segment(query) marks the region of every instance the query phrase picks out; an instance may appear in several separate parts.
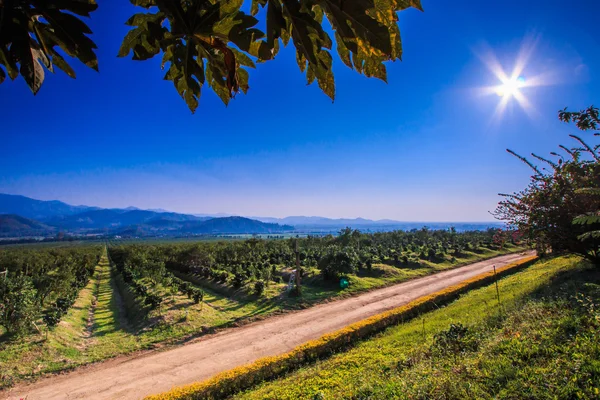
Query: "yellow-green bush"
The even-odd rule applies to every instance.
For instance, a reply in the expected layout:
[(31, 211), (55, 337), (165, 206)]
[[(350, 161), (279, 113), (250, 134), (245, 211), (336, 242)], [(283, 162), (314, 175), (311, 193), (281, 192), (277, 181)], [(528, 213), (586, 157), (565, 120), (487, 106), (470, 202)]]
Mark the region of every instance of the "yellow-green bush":
[[(460, 283), (414, 301), (408, 304), (374, 316), (302, 345), (288, 353), (278, 356), (262, 358), (250, 364), (221, 373), (208, 380), (176, 388), (163, 394), (148, 396), (148, 400), (163, 400), (220, 399), (292, 370), (304, 364), (345, 348), (358, 340), (379, 332), (390, 326), (411, 318), (440, 304), (453, 300), (461, 294), (476, 287), (488, 284), (494, 280), (494, 273), (490, 271), (476, 276)], [(525, 267), (536, 261), (538, 257), (532, 256), (498, 269), (497, 273), (499, 277)]]

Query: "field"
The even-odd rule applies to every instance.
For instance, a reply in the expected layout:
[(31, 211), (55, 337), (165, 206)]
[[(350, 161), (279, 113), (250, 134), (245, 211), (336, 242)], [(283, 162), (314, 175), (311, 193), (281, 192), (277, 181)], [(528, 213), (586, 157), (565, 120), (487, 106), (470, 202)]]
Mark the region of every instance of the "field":
[[(299, 256), (304, 273), (301, 297), (287, 292), (287, 280), (294, 263), (293, 242), (285, 240), (271, 241), (252, 240), (226, 243), (131, 245), (109, 246), (108, 252), (96, 246), (77, 246), (78, 251), (96, 253), (97, 265), (79, 280), (81, 289), (76, 289), (78, 294), (65, 312), (53, 320), (49, 319), (50, 310), (54, 310), (64, 288), (57, 286), (42, 303), (41, 309), (32, 320), (40, 331), (28, 329), (17, 335), (0, 329), (0, 353), (1, 387), (11, 386), (15, 382), (132, 352), (179, 343), (210, 331), (275, 313), (310, 305), (331, 298), (345, 296), (426, 275), (474, 261), (523, 249), (507, 241), (500, 246), (493, 244), (491, 233), (473, 234), (457, 251), (450, 242), (434, 241), (436, 232), (428, 232), (422, 245), (416, 245), (418, 236), (401, 234), (393, 246), (374, 246), (378, 241), (391, 240), (388, 233), (377, 238), (372, 235), (362, 235), (355, 243), (342, 245), (335, 239), (302, 239)], [(316, 263), (316, 257), (323, 261), (333, 245), (337, 256), (342, 249), (349, 258), (335, 259), (333, 263), (345, 263), (343, 273), (324, 280), (324, 269), (331, 268), (332, 264)], [(41, 247), (28, 251), (52, 254), (70, 249)], [(24, 252), (13, 247), (2, 254), (6, 261)], [(371, 254), (368, 258), (352, 254), (353, 246), (362, 248), (362, 254)], [(338, 277), (348, 278), (349, 287), (341, 290)], [(26, 271), (25, 276), (45, 275), (43, 268), (36, 272)], [(457, 242), (468, 237), (462, 234), (447, 237)], [(436, 250), (440, 258), (435, 258), (435, 252), (427, 251), (423, 247), (435, 248), (437, 242), (440, 248)], [(258, 281), (265, 282), (260, 293), (256, 290)], [(231, 258), (229, 263), (219, 259), (219, 254)], [(23, 267), (24, 263), (13, 262), (13, 269)], [(213, 272), (206, 274), (208, 265)]]
[(235, 396), (236, 399), (384, 399), (402, 398), (423, 399), (505, 398), (598, 398), (600, 387), (600, 312), (600, 272), (576, 257), (563, 257), (544, 262), (540, 262), (522, 272), (504, 279), (499, 282), (500, 308), (495, 285), (470, 292), (452, 304), (390, 329), (348, 351), (335, 355), (276, 380)]

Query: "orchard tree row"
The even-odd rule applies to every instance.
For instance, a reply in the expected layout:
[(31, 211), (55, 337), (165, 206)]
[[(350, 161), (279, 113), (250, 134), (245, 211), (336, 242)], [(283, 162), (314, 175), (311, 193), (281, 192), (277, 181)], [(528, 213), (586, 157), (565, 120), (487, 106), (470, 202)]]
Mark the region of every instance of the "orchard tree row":
[(126, 287), (119, 289), (130, 293), (120, 293), (124, 299), (132, 299), (131, 304), (127, 304), (128, 311), (139, 315), (157, 308), (162, 304), (166, 295), (173, 296), (180, 293), (193, 300), (196, 305), (204, 299), (204, 291), (177, 277), (173, 273), (166, 269), (164, 261), (153, 256), (152, 246), (134, 247), (112, 247), (109, 251), (109, 259), (123, 283)]
[(42, 321), (50, 328), (54, 327), (75, 301), (79, 292), (88, 282), (98, 262), (102, 252), (102, 246), (88, 246), (82, 247), (29, 249), (20, 247), (0, 249), (0, 271), (5, 271), (0, 277), (0, 325), (8, 335), (26, 333), (39, 326), (36, 324)]
[(110, 254), (119, 271), (130, 285), (147, 285), (142, 289), (134, 289), (143, 297), (155, 287), (175, 285), (178, 289), (182, 284), (176, 282), (170, 272), (199, 279), (209, 280), (228, 285), (235, 289), (254, 283), (254, 290), (258, 295), (270, 281), (281, 282), (281, 269), (295, 267), (297, 255), (302, 268), (318, 268), (325, 280), (339, 279), (342, 275), (355, 274), (361, 269), (371, 269), (374, 263), (383, 263), (399, 267), (412, 265), (424, 261), (438, 263), (446, 261), (453, 262), (470, 254), (502, 248), (506, 242), (518, 242), (518, 233), (494, 229), (457, 233), (454, 229), (433, 231), (426, 228), (409, 232), (399, 231), (367, 234), (347, 228), (335, 235), (284, 240), (268, 240), (252, 239), (241, 241), (206, 242), (179, 244), (131, 244), (110, 246)]

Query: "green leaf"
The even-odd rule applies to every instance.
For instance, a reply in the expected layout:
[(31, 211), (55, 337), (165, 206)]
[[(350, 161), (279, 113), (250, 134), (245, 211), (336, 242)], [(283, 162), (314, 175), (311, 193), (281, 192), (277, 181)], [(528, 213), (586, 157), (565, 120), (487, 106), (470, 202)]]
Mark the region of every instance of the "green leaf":
[[(255, 18), (240, 11), (244, 0), (209, 1), (190, 3), (181, 3), (177, 0), (157, 0), (156, 2), (161, 18), (155, 18), (155, 14), (143, 13), (133, 15), (126, 23), (134, 28), (128, 32), (117, 55), (123, 57), (133, 52), (133, 59), (146, 59), (162, 52), (161, 69), (170, 64), (164, 79), (173, 81), (175, 88), (193, 113), (197, 107), (202, 87), (205, 81), (226, 104), (239, 91), (246, 92), (248, 88), (248, 74), (240, 66), (256, 67), (252, 55), (260, 60), (272, 58), (274, 50), (262, 40), (264, 33), (254, 27), (258, 22)], [(165, 19), (169, 22), (161, 25)], [(239, 80), (242, 79), (242, 87)]]
[(234, 48), (231, 48), (231, 50), (235, 56), (236, 62), (237, 60), (238, 65), (242, 66), (246, 66), (252, 68), (256, 68), (256, 66), (252, 59), (244, 53)]
[[(288, 30), (288, 25), (283, 15), (283, 11), (281, 5), (279, 1), (269, 1), (267, 11), (267, 19), (266, 23), (267, 27), (267, 43), (269, 47), (274, 48), (276, 41), (282, 36), (282, 32)], [(284, 43), (288, 43), (285, 40)]]
[(350, 56), (350, 52), (349, 50), (344, 43), (338, 32), (335, 33), (336, 37), (337, 48), (338, 54), (343, 63), (352, 69), (354, 69)]
[(147, 30), (142, 27), (138, 27), (129, 31), (125, 37), (118, 52), (117, 57), (126, 57), (133, 50), (135, 54), (135, 48), (141, 45), (144, 35), (147, 34)]
[(33, 48), (31, 49), (34, 59), (35, 59), (39, 60), (42, 65), (46, 67), (49, 71), (54, 72), (53, 69), (52, 63), (51, 63), (49, 58), (44, 51), (43, 51), (39, 49)]
[(252, 0), (251, 7), (251, 15), (253, 15), (253, 16), (257, 14), (259, 10), (259, 6), (261, 7), (265, 7), (268, 1), (269, 0)]
[(156, 0), (130, 0), (130, 2), (134, 5), (139, 6), (145, 8), (149, 8), (157, 5)]
[(26, 1), (10, 1), (1, 7), (2, 13), (2, 43), (0, 47), (0, 64), (4, 66), (10, 78), (15, 79), (20, 73), (34, 94), (38, 93), (45, 78), (44, 67), (54, 73), (54, 65), (63, 70), (71, 77), (75, 77), (74, 71), (56, 50), (60, 48), (71, 57), (75, 57), (91, 68), (98, 70), (98, 61), (95, 53), (96, 45), (88, 36), (93, 32), (78, 16), (88, 16), (99, 7), (94, 0), (82, 0)]
[(600, 188), (583, 188), (576, 190), (576, 193), (579, 194), (584, 194), (589, 195), (600, 196)]
[(52, 50), (51, 52), (53, 64), (63, 71), (70, 77), (74, 79), (76, 76), (75, 72), (70, 66), (64, 59), (61, 55), (56, 52), (57, 51)]
[(144, 13), (136, 14), (129, 19), (125, 24), (136, 27), (129, 31), (123, 41), (118, 53), (118, 57), (124, 57), (133, 51), (133, 60), (145, 60), (151, 58), (160, 53), (161, 47), (161, 42), (165, 40), (167, 31), (161, 24), (165, 19), (165, 14), (161, 12), (156, 13)]
[(54, 38), (54, 43), (60, 46), (69, 55), (77, 58), (88, 67), (98, 71), (98, 62), (97, 57), (94, 51), (97, 47), (94, 42), (84, 34), (91, 33), (91, 30), (82, 22), (74, 16), (51, 9), (45, 9), (40, 12), (52, 28), (52, 30), (46, 29), (44, 34), (50, 38)]
[(328, 50), (331, 49), (332, 42), (327, 33), (323, 30), (322, 26), (315, 18), (318, 14), (307, 8), (292, 0), (282, 0), (283, 8), (283, 15), (286, 22), (286, 30), (290, 32), (294, 45), (297, 50), (297, 61), (301, 71), (306, 71), (307, 75), (307, 82), (310, 84), (316, 79), (320, 87), (332, 100), (335, 96), (335, 88), (334, 79), (332, 71), (332, 60), (331, 55)]
[(237, 79), (239, 86), (240, 89), (245, 95), (249, 89), (248, 80), (249, 82), (249, 76), (248, 71), (240, 67), (237, 71)]
[(582, 215), (577, 217), (573, 219), (573, 224), (583, 225), (587, 225), (596, 224), (600, 223), (600, 215), (594, 214), (585, 214), (587, 215)]
[[(333, 27), (340, 36), (346, 43), (347, 47), (351, 48), (350, 43), (355, 44), (363, 53), (368, 54), (370, 50), (374, 48), (387, 55), (392, 55), (392, 44), (387, 26), (383, 23), (377, 20), (374, 16), (377, 12), (374, 6), (373, 0), (355, 0), (350, 2), (341, 0), (317, 0), (318, 4), (324, 9)], [(378, 12), (381, 14), (387, 14), (395, 16), (394, 9), (389, 7)]]
[(17, 78), (19, 73), (17, 66), (13, 59), (10, 55), (7, 49), (3, 47), (0, 47), (0, 64), (4, 66), (7, 70), (9, 76), (12, 81)]
[(600, 230), (595, 230), (597, 231), (592, 231), (582, 234), (577, 237), (580, 241), (584, 241), (590, 239), (600, 239)]
[(397, 0), (393, 3), (395, 3), (395, 7), (397, 11), (403, 10), (409, 8), (415, 8), (421, 11), (424, 11), (422, 7), (421, 2), (420, 0)]
[(89, 17), (92, 12), (97, 10), (98, 6), (94, 0), (54, 0), (52, 3), (55, 8), (63, 10), (67, 10), (72, 13), (82, 16)]
[[(30, 88), (34, 95), (37, 94), (44, 80), (45, 75), (44, 70), (30, 47), (24, 43), (19, 45), (20, 63), (20, 73), (23, 77)], [(14, 46), (17, 43), (13, 43)]]
[[(155, 6), (168, 22), (164, 24), (150, 20), (149, 14), (135, 14), (126, 23), (134, 28), (126, 35), (118, 55), (123, 56), (133, 52), (133, 59), (146, 59), (162, 52), (161, 69), (171, 63), (163, 79), (171, 80), (192, 111), (197, 103), (204, 80), (226, 104), (240, 91), (247, 93), (249, 76), (244, 67), (255, 68), (256, 63), (272, 59), (277, 54), (281, 42), (285, 47), (291, 39), (297, 51), (297, 60), (300, 70), (305, 73), (309, 84), (315, 81), (330, 98), (335, 99), (335, 83), (332, 67), (333, 61), (331, 53), (333, 42), (323, 26), (326, 17), (335, 31), (338, 55), (347, 66), (368, 77), (375, 77), (387, 81), (386, 61), (399, 59), (402, 53), (397, 11), (410, 7), (421, 8), (419, 0), (252, 0), (249, 15), (241, 11), (243, 0), (213, 0), (199, 1), (165, 0), (132, 0), (132, 3), (148, 9)], [(258, 22), (255, 17), (261, 8), (266, 8), (266, 34), (256, 28)], [(200, 74), (193, 65), (200, 65)], [(195, 43), (192, 48), (187, 43)]]

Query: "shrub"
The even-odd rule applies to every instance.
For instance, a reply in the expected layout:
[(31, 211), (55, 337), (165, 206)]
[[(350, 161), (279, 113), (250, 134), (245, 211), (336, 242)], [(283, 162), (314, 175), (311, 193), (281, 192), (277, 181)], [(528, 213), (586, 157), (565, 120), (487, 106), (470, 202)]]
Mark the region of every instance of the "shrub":
[(355, 252), (351, 249), (341, 249), (334, 247), (330, 247), (325, 255), (320, 260), (318, 266), (326, 280), (338, 280), (342, 275), (355, 274), (358, 269), (359, 264), (359, 260)]
[(240, 288), (243, 286), (244, 280), (244, 276), (240, 275), (241, 274), (236, 274), (233, 279), (232, 284), (234, 288)]
[(447, 330), (437, 333), (434, 337), (434, 342), (432, 345), (432, 353), (444, 356), (451, 354), (455, 358), (460, 354), (470, 351), (477, 350), (478, 344), (476, 338), (471, 333), (468, 328), (459, 323), (455, 325), (453, 322)]
[(46, 311), (43, 317), (43, 321), (47, 326), (50, 329), (54, 328), (60, 321), (60, 317), (61, 318), (63, 314), (60, 309), (59, 309), (55, 307), (52, 307)]
[(156, 294), (150, 294), (146, 296), (144, 300), (144, 304), (149, 305), (151, 309), (155, 309), (160, 306), (163, 300), (162, 297)]
[[(546, 165), (541, 169), (532, 162), (508, 149), (508, 151), (534, 170), (529, 185), (519, 192), (504, 195), (505, 199), (500, 202), (494, 214), (497, 218), (518, 229), (520, 235), (530, 243), (535, 243), (539, 255), (551, 250), (555, 253), (562, 252), (571, 252), (583, 255), (600, 266), (600, 235), (592, 233), (600, 227), (598, 212), (600, 205), (600, 196), (595, 195), (600, 189), (600, 156), (598, 142), (588, 143), (576, 135), (569, 135), (578, 142), (570, 149), (561, 145), (566, 154), (550, 153), (556, 161), (533, 155), (537, 159)], [(596, 130), (600, 124), (598, 109), (593, 106), (579, 112), (569, 112), (565, 110), (559, 112), (559, 120), (566, 122), (576, 122), (577, 127), (582, 130)], [(596, 139), (598, 131), (591, 137)]]
[(265, 282), (261, 280), (257, 281), (256, 281), (254, 285), (254, 291), (256, 295), (260, 296), (263, 294), (265, 287)]
[(39, 307), (36, 298), (36, 292), (30, 278), (23, 276), (13, 276), (9, 275), (3, 279), (0, 279), (0, 325), (4, 327), (8, 333), (18, 335), (23, 334), (30, 330), (32, 323), (36, 320), (39, 315)]
[(226, 283), (227, 279), (228, 279), (229, 275), (226, 271), (222, 271), (219, 276), (218, 281), (222, 283)]
[(199, 304), (202, 300), (203, 301), (204, 296), (204, 292), (202, 290), (196, 289), (195, 289), (192, 294), (193, 300), (195, 304)]
[(181, 282), (178, 286), (179, 290), (183, 293), (186, 294), (188, 293), (191, 286), (189, 282)]

